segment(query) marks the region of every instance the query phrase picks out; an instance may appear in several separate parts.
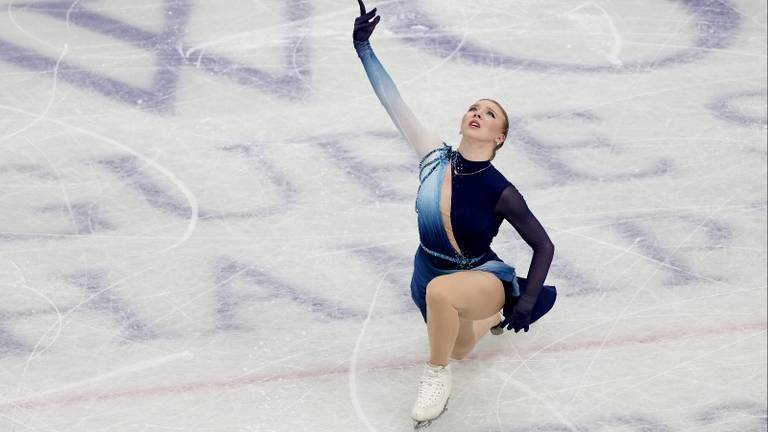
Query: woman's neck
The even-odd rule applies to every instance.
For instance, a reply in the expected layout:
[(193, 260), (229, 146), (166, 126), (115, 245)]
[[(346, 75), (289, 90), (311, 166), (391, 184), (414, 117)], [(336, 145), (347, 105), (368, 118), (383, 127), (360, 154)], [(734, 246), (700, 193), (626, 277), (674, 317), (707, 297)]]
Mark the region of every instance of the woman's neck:
[(493, 148), (486, 143), (475, 141), (463, 137), (457, 149), (464, 159), (471, 161), (487, 161), (491, 159), (493, 152)]

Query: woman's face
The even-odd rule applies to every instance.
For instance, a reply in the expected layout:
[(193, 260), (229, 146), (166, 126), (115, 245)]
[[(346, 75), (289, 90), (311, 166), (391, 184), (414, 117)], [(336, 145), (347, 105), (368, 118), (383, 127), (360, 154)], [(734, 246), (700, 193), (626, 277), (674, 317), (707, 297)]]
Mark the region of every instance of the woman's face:
[(487, 100), (479, 100), (469, 107), (462, 120), (461, 129), (461, 133), (465, 136), (483, 141), (492, 141), (496, 145), (500, 143), (505, 139), (504, 134), (504, 115), (496, 104)]

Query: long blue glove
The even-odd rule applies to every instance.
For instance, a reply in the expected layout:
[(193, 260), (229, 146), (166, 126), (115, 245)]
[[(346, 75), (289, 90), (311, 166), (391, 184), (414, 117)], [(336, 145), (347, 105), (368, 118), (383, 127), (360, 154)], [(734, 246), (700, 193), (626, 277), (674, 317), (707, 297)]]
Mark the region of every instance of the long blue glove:
[(355, 21), (353, 36), (354, 47), (363, 65), (373, 89), (381, 104), (385, 108), (393, 123), (406, 141), (416, 152), (419, 160), (435, 148), (440, 148), (444, 145), (442, 139), (424, 126), (418, 119), (402, 98), (394, 82), (374, 53), (369, 40), (370, 36), (381, 17), (375, 16), (376, 8), (366, 13), (362, 0), (358, 0), (361, 14)]

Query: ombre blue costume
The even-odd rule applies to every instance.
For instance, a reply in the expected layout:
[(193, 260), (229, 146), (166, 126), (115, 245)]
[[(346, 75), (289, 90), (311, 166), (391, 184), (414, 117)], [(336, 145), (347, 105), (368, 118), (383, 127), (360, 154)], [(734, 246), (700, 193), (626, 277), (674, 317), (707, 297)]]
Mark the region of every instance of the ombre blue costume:
[[(396, 86), (375, 55), (369, 41), (356, 41), (354, 46), (377, 97), (402, 135), (415, 149), (419, 157), (419, 187), (416, 199), (420, 244), (414, 257), (414, 270), (411, 282), (411, 296), (427, 322), (426, 285), (436, 276), (467, 270), (492, 272), (501, 280), (505, 290), (505, 319), (522, 293), (533, 305), (544, 287), (550, 294), (555, 292), (554, 287), (543, 285), (552, 259), (554, 247), (541, 225), (528, 208), (522, 195), (489, 161), (469, 161), (458, 152), (425, 129), (403, 101)], [(489, 246), (504, 219), (511, 223), (533, 250), (533, 255), (527, 278), (516, 277), (515, 268), (503, 262)], [(450, 219), (453, 235), (461, 251), (456, 250), (451, 243), (441, 218), (440, 202), (443, 180), (449, 165), (452, 169)], [(549, 309), (536, 311), (534, 307), (530, 322), (534, 321)]]

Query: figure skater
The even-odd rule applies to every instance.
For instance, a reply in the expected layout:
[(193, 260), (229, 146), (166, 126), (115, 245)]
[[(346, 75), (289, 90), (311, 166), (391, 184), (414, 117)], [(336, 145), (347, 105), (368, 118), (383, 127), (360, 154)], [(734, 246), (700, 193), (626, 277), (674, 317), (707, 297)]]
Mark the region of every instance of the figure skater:
[[(427, 326), (430, 354), (418, 387), (417, 399), (411, 414), (417, 428), (430, 422), (444, 412), (451, 390), (451, 371), (448, 358), (461, 359), (471, 352), (479, 339), (491, 329), (494, 334), (503, 334), (503, 328), (528, 331), (529, 325), (552, 307), (556, 294), (555, 286), (543, 285), (554, 254), (554, 245), (518, 190), (490, 163), (504, 143), (509, 129), (509, 118), (499, 103), (490, 99), (481, 99), (471, 104), (461, 120), (461, 142), (456, 150), (425, 129), (402, 99), (394, 83), (374, 54), (368, 38), (380, 20), (375, 8), (367, 13), (362, 0), (358, 0), (361, 15), (356, 18), (353, 33), (353, 44), (377, 97), (404, 138), (415, 150), (419, 158), (419, 185), (415, 206), (417, 214), (420, 244), (415, 253), (411, 295)], [(527, 278), (516, 277), (515, 269), (501, 260), (489, 247), (505, 218), (534, 250)]]

